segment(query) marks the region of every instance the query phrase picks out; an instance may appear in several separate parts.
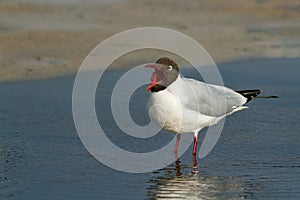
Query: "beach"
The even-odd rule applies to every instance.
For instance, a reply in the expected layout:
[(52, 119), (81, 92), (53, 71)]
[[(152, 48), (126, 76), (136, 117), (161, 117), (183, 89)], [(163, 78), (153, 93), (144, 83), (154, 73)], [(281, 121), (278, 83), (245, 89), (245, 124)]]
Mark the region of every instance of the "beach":
[[(0, 194), (0, 199), (92, 199), (248, 199), (300, 199), (300, 142), (299, 138), (300, 122), (300, 82), (299, 78), (300, 68), (300, 3), (296, 1), (264, 0), (193, 1), (167, 0), (162, 1), (148, 0), (144, 1), (132, 0), (52, 0), (1, 0), (0, 5)], [(192, 145), (177, 161), (159, 169), (145, 173), (127, 173), (108, 166), (96, 159), (86, 148), (77, 131), (73, 117), (72, 102), (73, 88), (77, 70), (90, 51), (101, 42), (113, 35), (129, 29), (149, 26), (169, 28), (183, 33), (193, 38), (205, 48), (217, 65), (225, 85), (235, 90), (252, 89), (261, 89), (264, 96), (275, 95), (279, 97), (275, 99), (257, 99), (247, 104), (249, 108), (226, 117), (225, 124), (218, 142), (210, 153), (204, 158), (196, 158), (197, 166), (192, 155)], [(111, 109), (112, 93), (119, 79), (132, 67), (154, 61), (162, 55), (177, 56), (156, 50), (144, 50), (131, 53), (120, 57), (106, 70), (98, 83), (95, 93), (95, 110), (98, 122), (107, 137), (115, 146), (133, 153), (143, 153), (158, 150), (168, 144), (175, 138), (175, 134), (162, 130), (150, 138), (136, 138), (123, 131), (116, 122)], [(145, 90), (147, 85), (142, 85), (131, 95), (128, 108), (133, 121), (140, 126), (147, 125), (150, 121), (146, 104), (150, 95)], [(200, 80), (204, 79), (190, 66), (184, 66), (179, 69), (183, 76)], [(103, 154), (112, 161), (115, 157), (109, 149), (104, 149)], [(205, 137), (207, 128), (199, 132), (199, 147)], [(187, 134), (191, 142), (194, 134)], [(150, 79), (152, 71), (146, 70)], [(84, 100), (81, 109), (86, 109)], [(125, 160), (125, 165), (131, 160)]]
[[(68, 0), (64, 1), (13, 0), (9, 1), (1, 1), (0, 8), (0, 82), (49, 78), (71, 74), (75, 74), (81, 63), (91, 50), (102, 41), (114, 34), (133, 28), (153, 26), (168, 28), (181, 32), (193, 38), (204, 47), (216, 63), (253, 58), (267, 58), (300, 57), (300, 41), (299, 37), (300, 25), (299, 21), (300, 11), (300, 5), (298, 1), (288, 0), (283, 2), (278, 0), (266, 1), (252, 0), (248, 1), (236, 0), (223, 1), (219, 0), (211, 1), (174, 1), (170, 0), (158, 1), (119, 0), (115, 1), (76, 1)], [(124, 58), (116, 67), (130, 66), (137, 63), (137, 57)], [(158, 54), (154, 54), (152, 59), (157, 59)]]

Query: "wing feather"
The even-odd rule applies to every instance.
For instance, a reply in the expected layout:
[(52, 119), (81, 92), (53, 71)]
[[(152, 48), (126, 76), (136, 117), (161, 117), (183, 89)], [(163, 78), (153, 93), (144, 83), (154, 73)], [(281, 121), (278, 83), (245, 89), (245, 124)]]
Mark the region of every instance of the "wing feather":
[(205, 115), (209, 116), (218, 117), (223, 116), (231, 112), (238, 107), (244, 105), (248, 100), (240, 94), (229, 88), (221, 86), (208, 84), (192, 79), (182, 78), (175, 87), (172, 87), (176, 95), (180, 95), (180, 99), (183, 105), (187, 108)]

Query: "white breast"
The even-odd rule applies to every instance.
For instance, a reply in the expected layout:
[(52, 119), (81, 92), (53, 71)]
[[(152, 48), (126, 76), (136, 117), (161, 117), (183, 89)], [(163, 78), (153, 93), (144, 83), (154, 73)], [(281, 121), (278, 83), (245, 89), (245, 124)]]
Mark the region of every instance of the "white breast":
[(209, 125), (210, 121), (211, 121), (211, 117), (203, 115), (195, 111), (186, 108), (179, 99), (176, 94), (166, 88), (165, 90), (157, 92), (151, 93), (148, 104), (149, 114), (150, 116), (158, 125), (166, 130), (171, 131), (177, 133), (185, 133), (197, 131)]
[(151, 118), (152, 119), (161, 127), (167, 130), (177, 132), (175, 131), (179, 128), (175, 125), (180, 123), (181, 117), (181, 105), (179, 100), (170, 92), (166, 90), (163, 90), (163, 91), (151, 93), (148, 104), (149, 114)]

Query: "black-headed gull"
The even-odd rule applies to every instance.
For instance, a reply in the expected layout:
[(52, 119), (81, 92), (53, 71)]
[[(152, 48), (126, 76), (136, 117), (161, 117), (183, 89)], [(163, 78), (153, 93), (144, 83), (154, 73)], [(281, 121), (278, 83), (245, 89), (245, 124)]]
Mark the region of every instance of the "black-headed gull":
[[(236, 91), (222, 86), (208, 84), (195, 80), (181, 77), (178, 65), (172, 60), (166, 57), (164, 57), (157, 60), (155, 64), (149, 64), (144, 67), (156, 69), (152, 76), (152, 83), (147, 87), (146, 91), (151, 91), (151, 93), (148, 104), (149, 112), (150, 117), (161, 127), (166, 130), (177, 134), (177, 138), (174, 150), (174, 152), (177, 152), (181, 134), (193, 132), (194, 134), (194, 140), (193, 155), (196, 155), (198, 140), (198, 132), (204, 128), (215, 124), (228, 115), (246, 108), (244, 104), (257, 97), (262, 91), (257, 89), (253, 90)], [(223, 98), (223, 101), (220, 102), (217, 97)]]

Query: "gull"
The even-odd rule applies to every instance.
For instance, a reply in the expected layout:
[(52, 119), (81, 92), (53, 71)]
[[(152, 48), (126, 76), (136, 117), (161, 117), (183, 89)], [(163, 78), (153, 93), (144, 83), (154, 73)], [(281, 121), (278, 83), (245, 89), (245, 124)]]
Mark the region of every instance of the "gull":
[(144, 67), (151, 68), (155, 70), (152, 76), (152, 80), (146, 90), (151, 92), (148, 103), (148, 108), (151, 119), (162, 128), (176, 134), (176, 143), (174, 148), (174, 152), (177, 153), (180, 138), (182, 133), (194, 133), (193, 150), (193, 155), (196, 155), (198, 140), (198, 135), (199, 131), (206, 127), (214, 125), (227, 116), (238, 111), (240, 111), (249, 107), (243, 106), (250, 101), (257, 98), (277, 98), (277, 96), (257, 96), (262, 92), (259, 89), (235, 91), (227, 87), (205, 83), (194, 79), (185, 78), (180, 75), (178, 66), (174, 61), (167, 57), (162, 57), (157, 60), (155, 64), (149, 64)]

